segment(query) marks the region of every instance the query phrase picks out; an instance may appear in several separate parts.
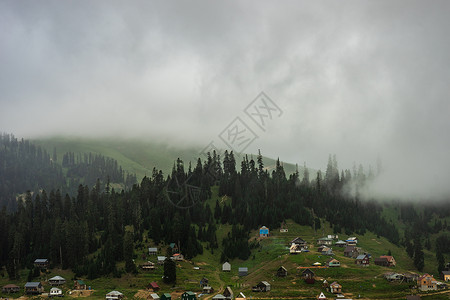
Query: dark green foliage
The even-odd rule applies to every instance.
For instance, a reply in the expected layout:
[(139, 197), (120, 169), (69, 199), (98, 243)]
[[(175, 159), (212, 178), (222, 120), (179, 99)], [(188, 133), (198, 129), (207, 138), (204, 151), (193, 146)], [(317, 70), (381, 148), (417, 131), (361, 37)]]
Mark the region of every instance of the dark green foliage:
[(174, 261), (169, 257), (168, 256), (164, 262), (164, 271), (163, 280), (165, 283), (174, 284), (176, 283), (176, 265)]

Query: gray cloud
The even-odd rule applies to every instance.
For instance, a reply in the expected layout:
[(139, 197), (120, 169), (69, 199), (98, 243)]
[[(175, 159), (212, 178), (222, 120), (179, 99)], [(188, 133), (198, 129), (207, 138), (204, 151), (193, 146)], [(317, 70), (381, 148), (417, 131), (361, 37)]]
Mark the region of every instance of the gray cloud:
[[(371, 193), (384, 197), (399, 196), (405, 197), (450, 196), (450, 160), (447, 155), (450, 105), (448, 99), (450, 48), (449, 2), (443, 1), (426, 2), (418, 1), (351, 1), (319, 3), (288, 1), (282, 6), (267, 1), (169, 3), (162, 1), (113, 2), (45, 1), (1, 1), (0, 6), (0, 91), (0, 130), (27, 137), (53, 134), (127, 136), (154, 138), (180, 144), (205, 145), (212, 140), (219, 141), (217, 135), (237, 116), (242, 117), (260, 137), (246, 150), (253, 152), (260, 148), (264, 154), (317, 168), (325, 168), (329, 152), (337, 154), (340, 168), (351, 168), (354, 162), (374, 165), (378, 155), (384, 161), (385, 173), (371, 188)], [(244, 117), (243, 109), (263, 90), (284, 110), (282, 117), (271, 121), (265, 133)]]

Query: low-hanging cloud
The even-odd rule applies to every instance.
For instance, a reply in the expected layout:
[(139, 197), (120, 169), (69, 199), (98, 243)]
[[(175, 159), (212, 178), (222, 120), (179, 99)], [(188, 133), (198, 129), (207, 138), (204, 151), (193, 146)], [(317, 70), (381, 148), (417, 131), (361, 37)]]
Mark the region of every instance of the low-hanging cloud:
[(282, 117), (270, 123), (265, 132), (253, 127), (259, 137), (246, 151), (256, 153), (260, 148), (264, 155), (323, 169), (329, 153), (337, 153), (340, 168), (350, 168), (354, 162), (367, 166), (381, 156), (385, 172), (371, 185), (370, 193), (379, 197), (449, 198), (450, 160), (447, 154), (450, 142), (447, 137), (450, 124), (449, 80), (450, 42), (450, 3), (436, 0), (432, 5), (419, 1), (354, 1), (323, 3), (288, 1), (282, 6), (267, 1), (170, 3), (163, 1), (138, 1), (130, 5), (122, 2), (32, 1), (1, 1), (0, 6), (1, 45), (0, 52), (0, 130), (24, 137), (35, 137), (56, 134), (131, 137), (162, 140), (175, 145), (195, 145), (201, 148), (215, 138), (237, 116), (245, 117), (243, 110), (261, 91), (265, 91), (283, 111)]

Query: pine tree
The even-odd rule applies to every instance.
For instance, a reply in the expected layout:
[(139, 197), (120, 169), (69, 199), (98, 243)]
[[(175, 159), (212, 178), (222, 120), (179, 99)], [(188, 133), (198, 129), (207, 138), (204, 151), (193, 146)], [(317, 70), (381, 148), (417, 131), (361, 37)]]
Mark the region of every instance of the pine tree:
[(422, 271), (424, 267), (424, 255), (421, 243), (418, 237), (414, 241), (414, 264), (416, 268), (420, 271)]
[(168, 256), (165, 260), (164, 263), (164, 270), (163, 281), (168, 284), (175, 284), (176, 282), (176, 265), (174, 261)]

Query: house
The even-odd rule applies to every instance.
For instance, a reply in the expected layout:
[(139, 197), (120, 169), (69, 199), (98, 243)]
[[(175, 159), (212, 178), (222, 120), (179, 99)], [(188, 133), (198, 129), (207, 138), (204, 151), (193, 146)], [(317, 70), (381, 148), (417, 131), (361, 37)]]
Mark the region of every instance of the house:
[(323, 292), (321, 292), (317, 297), (318, 300), (323, 300), (327, 299)]
[(417, 279), (417, 285), (419, 290), (424, 291), (437, 290), (437, 281), (432, 277), (434, 276), (427, 274), (425, 274), (423, 275)]
[(418, 280), (419, 276), (418, 274), (410, 272), (407, 272), (403, 274), (404, 278), (406, 282), (416, 282)]
[(380, 258), (375, 258), (374, 260), (374, 264), (377, 265), (387, 267), (389, 266), (389, 262), (388, 262), (387, 258), (378, 257)]
[(266, 226), (262, 226), (259, 230), (259, 236), (262, 237), (268, 237), (269, 235), (269, 230)]
[(66, 281), (63, 277), (59, 276), (55, 276), (53, 277), (48, 280), (50, 285), (55, 286), (62, 285), (66, 283)]
[(317, 244), (320, 245), (332, 245), (333, 239), (331, 239), (327, 237), (324, 237), (317, 239)]
[(167, 293), (165, 293), (161, 295), (160, 299), (163, 300), (171, 300), (171, 294)]
[(286, 277), (288, 273), (286, 268), (283, 266), (282, 266), (277, 270), (277, 274), (275, 274), (279, 277)]
[(172, 253), (177, 253), (179, 251), (178, 248), (177, 244), (175, 243), (170, 243), (169, 245), (170, 249), (171, 247)]
[(225, 300), (227, 299), (224, 295), (220, 294), (215, 295), (212, 299), (215, 300)]
[(327, 249), (328, 247), (324, 245), (322, 245), (318, 247), (317, 251), (321, 253), (323, 250), (323, 249)]
[(233, 300), (234, 296), (232, 289), (230, 287), (226, 287), (223, 293), (223, 297), (224, 295), (226, 299), (229, 300)]
[(181, 296), (181, 300), (196, 300), (196, 295), (195, 293), (191, 291), (186, 291), (188, 292), (184, 292)]
[(328, 256), (334, 255), (333, 250), (332, 252), (332, 248), (326, 247), (324, 247), (321, 252), (324, 255), (330, 255)]
[(155, 264), (152, 262), (148, 261), (146, 262), (141, 265), (141, 269), (146, 271), (150, 270), (154, 270), (155, 268)]
[(183, 255), (179, 253), (175, 253), (171, 258), (173, 260), (178, 261), (182, 261), (184, 260), (184, 256)]
[(50, 290), (49, 296), (54, 297), (62, 297), (63, 295), (62, 290), (58, 288), (54, 287), (53, 286)]
[(339, 240), (335, 243), (335, 246), (340, 247), (345, 247), (347, 244), (345, 241)]
[(299, 237), (298, 237), (294, 239), (290, 242), (291, 245), (294, 244), (306, 249), (307, 249), (307, 242), (301, 238)]
[(111, 291), (110, 293), (106, 294), (106, 300), (114, 300), (123, 299), (123, 295), (124, 296), (121, 292), (117, 291)]
[(38, 268), (45, 269), (47, 269), (49, 266), (49, 260), (47, 259), (36, 259), (34, 262), (34, 266)]
[(384, 255), (386, 256), (380, 256), (380, 259), (383, 259), (387, 261), (387, 265), (385, 266), (390, 267), (394, 267), (396, 266), (396, 262), (393, 256), (388, 256)]
[(358, 255), (355, 261), (355, 264), (363, 266), (369, 266), (370, 262), (369, 256), (365, 254), (360, 254), (362, 255)]
[(238, 270), (238, 275), (241, 276), (247, 276), (248, 274), (248, 268), (246, 267), (239, 267)]
[(270, 291), (270, 284), (266, 281), (260, 281), (256, 286), (252, 287), (252, 291), (255, 292), (265, 292)]
[(208, 286), (209, 281), (208, 278), (204, 277), (200, 280), (200, 287), (203, 287)]
[(353, 257), (354, 253), (356, 253), (356, 247), (354, 246), (346, 246), (344, 250), (344, 256), (347, 257)]
[(441, 274), (443, 280), (446, 281), (450, 281), (450, 271), (442, 271)]
[(20, 291), (20, 287), (16, 285), (12, 284), (8, 284), (4, 286), (3, 285), (2, 292), (3, 293), (15, 293)]
[(391, 281), (400, 281), (404, 279), (404, 275), (398, 273), (392, 272), (388, 272), (383, 275), (386, 280)]
[(302, 252), (303, 250), (302, 246), (294, 244), (293, 243), (290, 247), (290, 254), (297, 254)]
[(210, 294), (214, 292), (214, 289), (210, 286), (203, 286), (203, 290), (202, 293), (205, 294)]
[(75, 280), (74, 283), (74, 290), (87, 290), (87, 286), (85, 282), (82, 280)]
[(304, 280), (306, 283), (310, 284), (314, 284), (315, 282), (315, 273), (308, 268), (303, 271), (301, 276)]
[(342, 292), (342, 286), (336, 282), (334, 282), (329, 285), (330, 293), (337, 294), (343, 293)]
[(163, 265), (165, 260), (166, 260), (166, 257), (164, 256), (157, 256), (157, 262), (159, 265)]
[(225, 272), (230, 272), (231, 270), (231, 264), (229, 262), (225, 262), (222, 266), (222, 271)]
[(331, 267), (340, 267), (340, 263), (337, 259), (331, 258), (333, 259), (330, 259), (327, 263), (328, 266)]
[(28, 294), (40, 294), (44, 292), (44, 288), (40, 282), (27, 282), (25, 285), (25, 293)]
[(152, 247), (148, 248), (148, 254), (151, 255), (157, 255), (157, 251), (158, 251), (156, 247)]
[(159, 285), (155, 282), (151, 282), (148, 286), (148, 288), (153, 290), (154, 291), (158, 291), (160, 289)]
[(236, 300), (245, 300), (246, 298), (246, 297), (241, 291), (239, 294), (235, 299)]
[(159, 294), (158, 296), (156, 293), (151, 293), (150, 295), (150, 299), (156, 300), (160, 300)]

